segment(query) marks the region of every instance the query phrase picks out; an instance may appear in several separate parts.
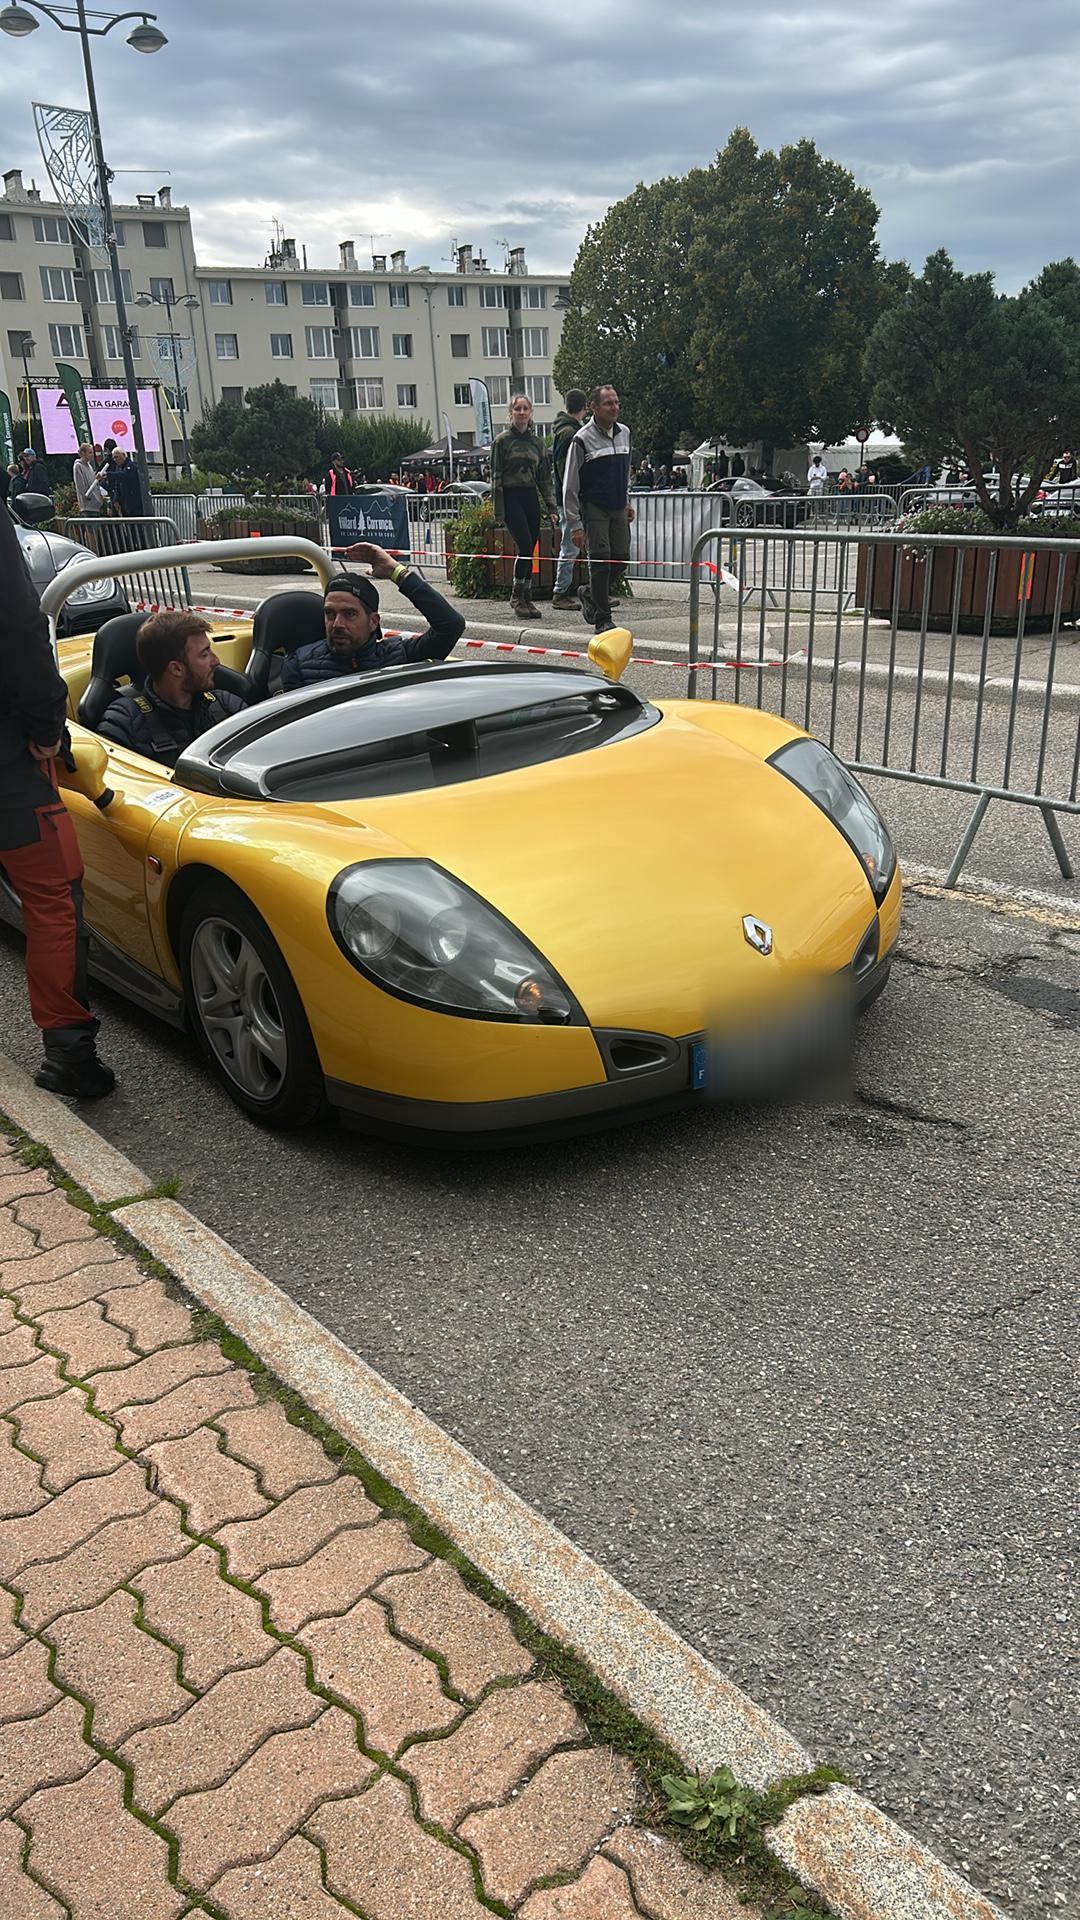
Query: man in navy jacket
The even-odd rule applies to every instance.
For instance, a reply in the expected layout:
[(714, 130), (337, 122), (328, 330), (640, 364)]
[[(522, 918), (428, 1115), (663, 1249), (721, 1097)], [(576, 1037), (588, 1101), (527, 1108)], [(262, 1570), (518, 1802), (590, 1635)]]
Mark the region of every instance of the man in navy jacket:
[(345, 570), (331, 579), (324, 594), (326, 637), (286, 657), (280, 677), (283, 692), (333, 678), (417, 661), (446, 659), (464, 632), (465, 618), (411, 565), (400, 563), (390, 553), (372, 543), (358, 542), (345, 550), (345, 559), (369, 563), (375, 579), (390, 579), (429, 624), (422, 633), (407, 637), (382, 635), (378, 591), (372, 579)]

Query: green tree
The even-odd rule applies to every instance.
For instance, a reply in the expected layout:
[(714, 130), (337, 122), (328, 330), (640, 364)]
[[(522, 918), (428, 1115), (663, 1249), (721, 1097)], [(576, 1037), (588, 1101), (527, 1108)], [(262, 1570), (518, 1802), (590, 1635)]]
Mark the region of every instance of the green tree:
[(292, 395), (280, 380), (248, 390), (241, 406), (219, 401), (191, 431), (191, 446), (196, 461), (204, 468), (225, 473), (249, 487), (258, 485), (269, 494), (281, 490), (284, 483), (309, 471), (317, 456), (316, 433), (318, 411), (310, 401)]
[(761, 440), (768, 469), (774, 449), (816, 439), (833, 443), (867, 420), (867, 395), (862, 363), (867, 336), (883, 310), (895, 300), (909, 277), (905, 266), (884, 264), (875, 238), (879, 209), (847, 169), (821, 155), (808, 138), (775, 153), (759, 149), (746, 128), (736, 129), (710, 169), (689, 175), (693, 324), (688, 345), (700, 424), (736, 444)]
[(696, 410), (690, 384), (690, 369), (685, 350), (689, 321), (688, 222), (687, 181), (670, 177), (651, 185), (639, 185), (585, 235), (570, 277), (570, 304), (553, 370), (559, 391), (611, 382), (618, 388), (624, 416), (632, 426), (636, 447), (666, 462), (683, 432), (694, 427)]
[[(1014, 296), (996, 295), (992, 273), (963, 274), (942, 249), (927, 258), (923, 274), (912, 282), (901, 302), (880, 318), (866, 347), (865, 368), (875, 415), (891, 420), (908, 441), (925, 449), (932, 460), (961, 449), (982, 506), (996, 527), (1011, 528), (1026, 514), (1057, 451), (1074, 441), (1080, 416), (1080, 268), (1070, 259), (1048, 265), (1033, 283)], [(983, 475), (988, 467), (996, 467), (999, 479), (993, 492)]]
[(312, 478), (320, 477), (328, 469), (332, 452), (341, 451), (347, 467), (358, 477), (364, 475), (370, 480), (386, 480), (391, 472), (398, 471), (403, 458), (432, 444), (432, 427), (426, 419), (414, 421), (391, 415), (366, 413), (337, 416), (320, 412), (316, 429), (319, 467), (312, 469)]

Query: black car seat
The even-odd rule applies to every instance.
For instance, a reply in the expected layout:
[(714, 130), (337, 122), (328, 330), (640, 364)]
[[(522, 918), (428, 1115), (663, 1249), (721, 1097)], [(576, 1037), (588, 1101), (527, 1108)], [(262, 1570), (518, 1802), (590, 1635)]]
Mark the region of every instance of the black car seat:
[[(143, 676), (137, 653), (136, 636), (148, 616), (144, 613), (113, 616), (99, 628), (94, 639), (90, 680), (77, 708), (77, 721), (96, 731), (108, 707), (116, 696), (124, 678), (139, 684)], [(246, 675), (220, 665), (214, 673), (214, 686), (235, 693), (249, 705), (256, 697)]]
[(322, 596), (311, 591), (295, 590), (268, 597), (259, 605), (254, 616), (252, 651), (246, 666), (246, 675), (253, 689), (253, 699), (261, 700), (269, 695), (276, 654), (289, 655), (325, 637), (325, 622)]

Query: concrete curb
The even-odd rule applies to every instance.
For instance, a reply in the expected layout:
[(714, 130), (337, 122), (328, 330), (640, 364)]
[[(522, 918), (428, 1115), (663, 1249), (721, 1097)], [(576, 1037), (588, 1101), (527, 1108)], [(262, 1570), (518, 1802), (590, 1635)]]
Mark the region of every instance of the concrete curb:
[[(317, 1413), (446, 1533), (467, 1557), (536, 1623), (584, 1659), (596, 1676), (695, 1769), (728, 1763), (739, 1778), (759, 1789), (813, 1764), (805, 1749), (676, 1633), (219, 1237), (173, 1200), (148, 1200), (125, 1207), (117, 1217), (126, 1229)], [(797, 1801), (775, 1831), (775, 1851), (806, 1885), (826, 1897), (842, 1920), (1005, 1920), (995, 1907), (863, 1798), (845, 1788)], [(151, 1181), (60, 1101), (38, 1090), (14, 1063), (0, 1053), (0, 1111), (47, 1149), (66, 1172), (100, 1203), (148, 1191)]]

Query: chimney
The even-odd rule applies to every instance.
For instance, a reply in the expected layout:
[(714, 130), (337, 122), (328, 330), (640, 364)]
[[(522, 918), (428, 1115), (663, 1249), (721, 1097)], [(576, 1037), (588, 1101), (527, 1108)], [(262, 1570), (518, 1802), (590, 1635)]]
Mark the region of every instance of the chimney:
[(283, 238), (282, 245), (282, 257), (284, 266), (294, 268), (298, 265), (296, 246), (295, 238)]
[(466, 274), (472, 271), (472, 254), (473, 250), (471, 245), (463, 244), (458, 247), (456, 264), (458, 273)]
[(33, 181), (27, 192), (26, 198), (30, 203), (41, 204), (41, 192)]
[(393, 250), (390, 257), (391, 261), (392, 270), (396, 272), (404, 272), (406, 269), (406, 255), (404, 249)]
[(3, 198), (13, 201), (21, 201), (27, 198), (20, 167), (6, 171), (3, 175), (4, 191)]
[(522, 277), (526, 275), (527, 269), (524, 247), (519, 246), (509, 249), (507, 272), (512, 276)]
[(171, 194), (171, 187), (167, 184), (158, 189), (157, 199), (159, 207), (168, 209), (172, 207)]
[(374, 272), (385, 272), (386, 268), (386, 254), (372, 254), (372, 267)]
[(137, 196), (137, 203), (140, 208), (147, 209), (153, 209), (156, 203), (154, 194), (139, 193)]
[(489, 270), (485, 255), (479, 254), (476, 258), (473, 267), (473, 271), (477, 273), (487, 273)]
[(341, 270), (352, 271), (357, 271), (358, 269), (355, 253), (355, 244), (351, 239), (339, 243), (340, 263)]

